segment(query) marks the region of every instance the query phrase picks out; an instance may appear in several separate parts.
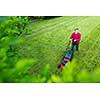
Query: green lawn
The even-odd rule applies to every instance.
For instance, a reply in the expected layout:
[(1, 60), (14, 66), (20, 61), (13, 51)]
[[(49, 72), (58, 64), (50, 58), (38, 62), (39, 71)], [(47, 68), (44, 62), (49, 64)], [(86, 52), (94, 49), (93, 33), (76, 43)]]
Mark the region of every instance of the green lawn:
[[(42, 20), (31, 23), (29, 26), (32, 30), (32, 34), (24, 36), (26, 40), (24, 44), (20, 45), (19, 51), (22, 57), (29, 58), (33, 57), (31, 58), (37, 59), (37, 63), (31, 67), (30, 73), (39, 73), (40, 69), (46, 65), (46, 64), (50, 64), (52, 71), (55, 71), (57, 67), (60, 63), (66, 51), (66, 48), (68, 43), (69, 37), (75, 27), (79, 27), (80, 31), (82, 35), (82, 40), (80, 46), (80, 51), (77, 55), (76, 51), (75, 54), (74, 58), (76, 59), (76, 63), (78, 64), (77, 71), (79, 71), (84, 68), (90, 71), (92, 71), (95, 67), (100, 66), (100, 55), (99, 51), (100, 47), (100, 25), (100, 17), (86, 17), (88, 16), (80, 17), (72, 16), (70, 17), (63, 16), (65, 17), (60, 17), (52, 19), (46, 20)], [(67, 49), (69, 49), (68, 47)]]

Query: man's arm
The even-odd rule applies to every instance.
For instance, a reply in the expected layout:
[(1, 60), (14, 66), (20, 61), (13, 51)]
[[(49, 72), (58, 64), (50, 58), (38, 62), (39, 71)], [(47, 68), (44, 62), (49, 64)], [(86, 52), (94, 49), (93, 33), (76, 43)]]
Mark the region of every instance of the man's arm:
[(70, 41), (74, 40), (73, 39), (73, 32), (70, 37)]

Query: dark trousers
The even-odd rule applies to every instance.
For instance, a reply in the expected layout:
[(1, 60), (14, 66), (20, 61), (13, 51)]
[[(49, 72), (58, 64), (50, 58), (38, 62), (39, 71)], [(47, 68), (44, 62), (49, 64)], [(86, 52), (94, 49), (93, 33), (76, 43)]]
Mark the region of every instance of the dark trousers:
[(79, 51), (79, 44), (72, 44), (72, 46), (71, 50), (74, 50), (74, 46), (76, 46), (76, 51)]

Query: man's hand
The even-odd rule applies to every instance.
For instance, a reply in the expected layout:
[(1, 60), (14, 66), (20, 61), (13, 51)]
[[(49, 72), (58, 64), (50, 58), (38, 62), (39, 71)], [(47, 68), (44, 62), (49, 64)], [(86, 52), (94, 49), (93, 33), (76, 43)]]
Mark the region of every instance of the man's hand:
[(75, 39), (74, 42), (76, 41)]

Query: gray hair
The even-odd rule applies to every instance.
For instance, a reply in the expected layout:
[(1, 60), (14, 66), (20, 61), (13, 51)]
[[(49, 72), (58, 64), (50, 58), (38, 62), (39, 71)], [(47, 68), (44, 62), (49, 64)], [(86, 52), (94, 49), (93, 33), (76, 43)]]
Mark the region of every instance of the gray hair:
[(75, 28), (74, 31), (79, 30), (79, 28)]

